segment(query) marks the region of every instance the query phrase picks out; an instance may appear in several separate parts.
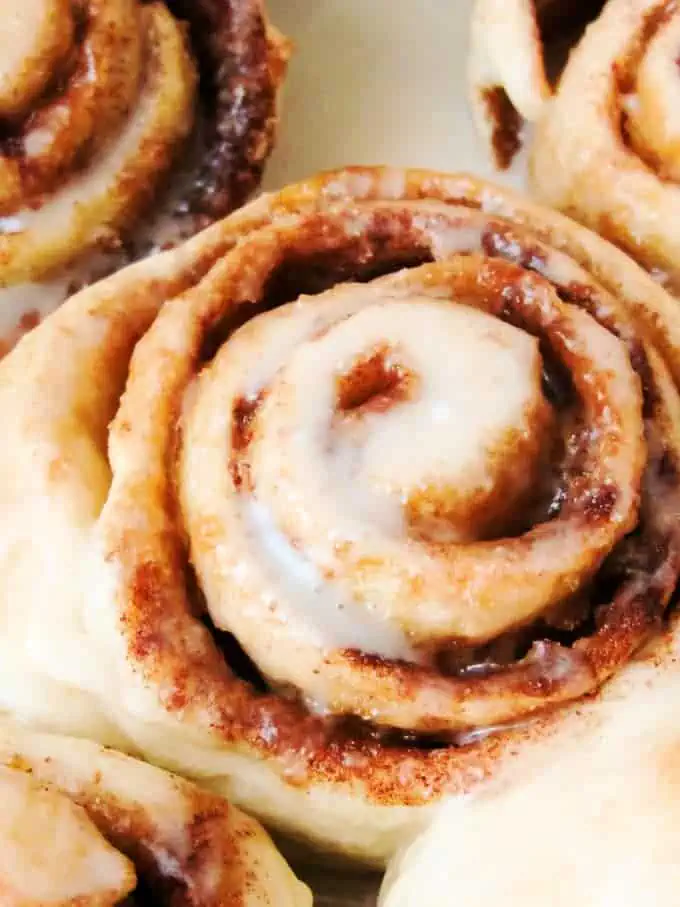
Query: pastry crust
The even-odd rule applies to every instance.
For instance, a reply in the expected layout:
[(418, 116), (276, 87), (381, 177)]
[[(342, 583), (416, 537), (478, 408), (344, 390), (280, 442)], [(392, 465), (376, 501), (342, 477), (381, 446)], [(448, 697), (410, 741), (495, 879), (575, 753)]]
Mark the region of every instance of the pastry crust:
[(526, 120), (532, 122), (537, 119), (552, 94), (546, 74), (536, 9), (533, 0), (477, 0), (472, 13), (468, 70), (471, 106), (477, 130), (491, 151), (497, 166), (502, 169), (508, 168), (521, 145), (522, 122)]
[[(658, 658), (667, 650), (659, 632), (680, 565), (677, 531), (680, 347), (673, 300), (622, 252), (567, 219), (467, 175), (358, 168), (323, 175), (258, 200), (175, 250), (133, 266), (72, 298), (0, 364), (0, 408), (6, 436), (0, 454), (1, 583), (5, 626), (0, 653), (0, 703), (24, 718), (137, 750), (150, 760), (197, 777), (282, 829), (322, 847), (380, 865), (420, 826), (441, 799), (470, 792), (514, 763), (527, 767), (567, 725), (575, 739), (616, 705), (639, 668), (627, 664), (644, 641), (655, 638)], [(373, 523), (368, 557), (355, 564), (350, 547), (322, 548), (328, 534), (295, 519), (328, 513), (318, 506), (348, 461), (331, 457), (417, 411), (431, 379), (417, 341), (423, 336), (468, 336), (471, 350), (498, 341), (521, 390), (515, 409), (539, 448), (549, 426), (536, 371), (536, 334), (569, 369), (589, 431), (579, 437), (552, 519), (503, 535), (508, 501), (526, 518), (518, 478), (489, 463), (491, 492), (484, 510), (495, 533), (486, 548), (480, 538), (433, 546), (430, 502), (445, 502), (448, 528), (480, 499), (424, 494), (410, 510), (417, 531), (390, 561), (390, 536)], [(570, 577), (596, 615), (594, 628), (578, 608), (565, 612), (563, 586), (541, 620), (574, 633), (566, 639), (523, 614), (508, 617), (530, 637), (500, 636), (510, 655), (479, 649), (485, 632), (457, 627), (454, 647), (443, 644), (431, 615), (461, 620), (438, 592), (418, 616), (419, 594), (392, 579), (407, 557), (463, 557), (523, 551), (512, 563), (526, 567), (553, 537), (563, 557), (591, 558), (592, 531), (604, 548)], [(304, 551), (320, 551), (330, 579), (347, 585), (363, 575), (367, 614), (331, 628), (341, 634), (379, 630), (368, 652), (359, 644), (318, 642), (321, 599), (308, 606), (261, 575), (268, 551), (253, 558), (245, 542), (261, 529), (245, 522), (252, 490)], [(345, 495), (329, 499), (339, 508), (333, 538), (341, 541), (345, 508), (364, 507), (359, 473)], [(480, 382), (476, 415), (505, 430)], [(512, 431), (502, 441), (527, 465), (535, 453)], [(421, 451), (389, 478), (408, 491)], [(296, 403), (298, 388), (331, 395), (332, 406)], [(617, 678), (594, 701), (578, 698), (613, 674)], [(593, 599), (590, 579), (605, 567), (610, 577)], [(431, 734), (454, 729), (468, 734), (452, 745)], [(489, 736), (487, 724), (512, 719), (519, 725)], [(563, 426), (566, 418), (558, 388), (550, 406)], [(373, 462), (381, 482), (390, 463), (378, 450)], [(477, 450), (466, 427), (455, 450)], [(436, 455), (447, 434), (420, 446)], [(484, 584), (480, 581), (471, 613), (477, 621)], [(557, 713), (545, 709), (577, 697), (576, 704)], [(415, 653), (394, 655), (404, 640)], [(487, 666), (467, 672), (472, 656)], [(313, 297), (288, 306), (302, 292)]]
[(677, 295), (680, 284), (680, 250), (674, 225), (679, 196), (676, 184), (680, 171), (680, 120), (678, 116), (677, 49), (680, 39), (680, 17), (675, 4), (659, 0), (611, 0), (600, 13), (598, 4), (590, 4), (591, 23), (573, 48), (554, 91), (546, 77), (546, 48), (539, 24), (557, 4), (544, 6), (525, 0), (502, 3), (493, 0), (478, 0), (473, 11), (469, 66), (471, 104), (478, 130), (493, 150), (498, 167), (506, 167), (519, 147), (523, 120), (536, 125), (530, 140), (529, 179), (531, 188), (542, 202), (563, 211), (620, 246), (652, 273), (656, 279)]
[[(414, 902), (429, 907), (442, 904), (442, 891), (451, 899), (469, 900), (482, 907), (501, 903), (510, 907), (542, 905), (600, 907), (619, 902), (634, 907), (673, 901), (679, 880), (677, 861), (678, 825), (678, 732), (676, 716), (680, 684), (677, 621), (668, 635), (610, 684), (597, 701), (588, 702), (566, 717), (531, 753), (525, 748), (473, 797), (448, 799), (424, 834), (395, 860), (386, 877), (379, 901), (380, 907), (410, 907)], [(482, 854), (493, 854), (493, 866), (482, 865)]]

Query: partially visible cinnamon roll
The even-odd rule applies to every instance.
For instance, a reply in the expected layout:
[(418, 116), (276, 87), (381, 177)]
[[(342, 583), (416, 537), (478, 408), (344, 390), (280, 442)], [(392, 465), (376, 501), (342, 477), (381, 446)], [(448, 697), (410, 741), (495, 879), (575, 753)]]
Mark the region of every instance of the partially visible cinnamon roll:
[(538, 126), (530, 165), (532, 186), (544, 201), (566, 211), (622, 247), (675, 293), (680, 293), (680, 225), (677, 212), (680, 201), (680, 120), (677, 108), (680, 97), (680, 71), (677, 64), (680, 45), (680, 11), (675, 3), (658, 0), (611, 0), (573, 53), (554, 98)]
[(24, 717), (109, 741), (129, 741), (149, 759), (205, 780), (267, 821), (318, 846), (380, 865), (444, 797), (467, 793), (518, 756), (524, 758), (615, 675), (623, 676), (642, 644), (660, 644), (680, 567), (680, 331), (672, 298), (623, 253), (575, 223), (469, 176), (359, 168), (328, 174), (260, 199), (172, 252), (149, 259), (77, 295), (23, 341), (0, 365), (0, 602), (0, 705)]
[[(576, 218), (623, 248), (677, 295), (680, 291), (680, 245), (677, 226), (680, 130), (676, 103), (680, 97), (680, 76), (677, 57), (680, 44), (680, 13), (675, 3), (664, 0), (609, 0), (600, 13), (596, 3), (590, 4), (591, 25), (575, 46), (553, 93), (545, 74), (546, 52), (538, 26), (542, 5), (521, 0), (498, 4), (495, 0), (478, 0), (474, 11), (471, 49), (472, 99), (480, 128), (496, 143), (514, 153), (517, 143), (506, 138), (515, 135), (520, 116), (536, 123), (529, 159), (530, 184), (540, 200)], [(497, 119), (487, 115), (493, 100), (502, 115)], [(512, 156), (496, 154), (500, 166)]]
[(487, 144), (498, 168), (506, 169), (522, 146), (524, 122), (533, 123), (538, 119), (553, 94), (552, 79), (555, 59), (560, 60), (569, 44), (586, 22), (595, 17), (603, 5), (602, 0), (474, 0), (471, 25), (468, 73), (472, 109), (477, 129)]
[(182, 232), (186, 234), (239, 206), (257, 184), (274, 136), (277, 91), (285, 66), (287, 43), (267, 22), (260, 0), (141, 2), (137, 0), (5, 0), (0, 27), (0, 287), (40, 279), (94, 247), (110, 248), (130, 241), (133, 229), (159, 203), (158, 190), (179, 179), (174, 169), (191, 150), (190, 172), (182, 175), (184, 190), (175, 189), (170, 214), (182, 215)]
[(35, 907), (46, 904), (61, 905), (169, 904), (196, 907), (224, 907), (231, 904), (246, 907), (308, 907), (312, 899), (306, 887), (298, 882), (260, 825), (217, 796), (203, 791), (188, 782), (116, 752), (82, 740), (35, 733), (2, 720), (0, 730), (0, 899), (5, 907)]

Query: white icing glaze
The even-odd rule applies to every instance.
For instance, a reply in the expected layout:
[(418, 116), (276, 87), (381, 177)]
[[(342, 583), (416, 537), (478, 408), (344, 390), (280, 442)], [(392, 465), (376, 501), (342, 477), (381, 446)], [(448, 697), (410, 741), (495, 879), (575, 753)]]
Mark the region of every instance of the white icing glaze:
[[(325, 626), (318, 643), (328, 649), (347, 646), (390, 657), (407, 657), (402, 633), (396, 646), (394, 630), (382, 622), (387, 639), (368, 638), (349, 590), (337, 582), (325, 597), (319, 597), (322, 585), (318, 568), (297, 554), (276, 525), (278, 519), (316, 523), (317, 516), (305, 513), (310, 500), (330, 517), (314, 548), (316, 564), (324, 563), (323, 551), (329, 544), (370, 539), (377, 533), (402, 542), (407, 535), (403, 509), (411, 494), (438, 482), (456, 488), (458, 496), (493, 494), (495, 461), (488, 455), (510, 430), (529, 435), (532, 421), (525, 422), (538, 390), (539, 361), (536, 342), (517, 330), (472, 309), (426, 300), (395, 301), (361, 308), (366, 304), (360, 287), (335, 295), (330, 306), (301, 301), (253, 322), (232, 339), (227, 356), (235, 364), (239, 355), (234, 346), (256, 331), (262, 340), (257, 365), (249, 372), (246, 396), (253, 397), (270, 382), (286, 354), (292, 359), (279, 378), (284, 391), (297, 386), (304, 398), (304, 414), (292, 415), (277, 397), (278, 378), (264, 412), (279, 412), (296, 427), (292, 437), (279, 433), (280, 444), (258, 446), (253, 464), (254, 474), (264, 482), (265, 500), (276, 499), (276, 516), (258, 507), (260, 530), (266, 513), (269, 549), (279, 567), (277, 585), (286, 607), (277, 611), (291, 628), (286, 612), (301, 607), (300, 583), (316, 593), (315, 608), (323, 601), (327, 612), (343, 608), (342, 623), (316, 615), (312, 623), (316, 630)], [(328, 420), (335, 409), (334, 377), (348, 371), (362, 351), (382, 343), (395, 346), (409, 344), (405, 363), (419, 378), (415, 398), (333, 433), (332, 448), (328, 450)], [(300, 481), (291, 487), (295, 497), (281, 500), (267, 479), (280, 473), (269, 462), (271, 456), (300, 464)], [(310, 345), (301, 342), (335, 320), (332, 333)], [(448, 522), (429, 527), (443, 539), (457, 533)], [(293, 568), (294, 590), (283, 580), (284, 562)], [(364, 602), (365, 614), (381, 615), (378, 603)], [(311, 371), (320, 378), (311, 388), (306, 377)], [(523, 476), (531, 476), (530, 462), (522, 463)], [(408, 341), (420, 334), (421, 344), (416, 347)], [(245, 569), (241, 561), (235, 567), (239, 574)], [(306, 622), (312, 609), (303, 607)]]
[[(276, 590), (277, 612), (280, 620), (288, 624), (293, 633), (301, 618), (315, 644), (327, 650), (350, 648), (391, 659), (418, 660), (418, 656), (398, 629), (387, 625), (370, 611), (350, 601), (342, 585), (327, 582), (313, 563), (296, 550), (276, 526), (267, 508), (253, 498), (244, 504), (243, 513), (244, 521), (258, 566), (269, 574), (272, 588)], [(318, 702), (316, 708), (323, 711), (324, 707)]]

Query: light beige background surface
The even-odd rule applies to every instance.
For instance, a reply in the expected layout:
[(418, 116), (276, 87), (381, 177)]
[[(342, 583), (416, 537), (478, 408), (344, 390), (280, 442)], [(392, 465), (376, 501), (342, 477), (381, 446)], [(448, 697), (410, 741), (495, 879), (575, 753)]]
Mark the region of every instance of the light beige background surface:
[[(273, 21), (294, 40), (295, 48), (284, 98), (282, 127), (278, 145), (268, 169), (265, 188), (274, 188), (322, 169), (351, 164), (386, 164), (450, 170), (472, 170), (481, 175), (499, 179), (473, 133), (465, 96), (465, 75), (468, 23), (472, 0), (267, 0)], [(505, 179), (515, 183), (521, 180), (521, 169)]]

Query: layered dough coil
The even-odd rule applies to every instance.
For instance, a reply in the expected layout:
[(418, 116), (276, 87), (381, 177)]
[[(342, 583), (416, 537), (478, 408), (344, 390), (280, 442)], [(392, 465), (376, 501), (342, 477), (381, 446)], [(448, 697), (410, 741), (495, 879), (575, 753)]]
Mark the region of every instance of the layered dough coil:
[(240, 204), (256, 185), (272, 143), (276, 116), (276, 94), (288, 53), (285, 40), (269, 26), (259, 0), (142, 3), (138, 0), (5, 0), (0, 33), (0, 286), (39, 279), (94, 246), (108, 247), (129, 237), (130, 230), (148, 211), (186, 151), (189, 138), (199, 125), (204, 135), (195, 174), (187, 188), (182, 211), (215, 219)]
[(277, 827), (317, 845), (380, 865), (445, 796), (467, 793), (524, 747), (544, 739), (556, 708), (593, 693), (661, 631), (680, 567), (678, 503), (680, 345), (672, 298), (622, 252), (568, 220), (469, 176), (360, 168), (327, 174), (257, 201), (172, 252), (147, 260), (75, 296), (29, 336), (0, 364), (0, 468), (1, 706), (41, 724), (124, 746), (211, 785)]
[[(541, 200), (568, 213), (625, 249), (677, 295), (680, 287), (680, 250), (676, 214), (680, 197), (680, 142), (678, 50), (680, 46), (680, 13), (676, 3), (664, 0), (609, 0), (572, 51), (554, 93), (546, 81), (541, 36), (536, 26), (537, 7), (529, 2), (500, 4), (479, 0), (476, 13), (471, 64), (474, 102), (482, 128), (503, 135), (512, 125), (512, 112), (494, 126), (483, 110), (484, 91), (492, 82), (516, 106), (509, 109), (537, 123), (530, 151), (530, 183)], [(518, 49), (515, 56), (502, 52), (501, 37)], [(487, 74), (493, 69), (495, 78), (483, 78), (483, 60), (487, 60)]]
[(312, 898), (305, 886), (298, 882), (260, 825), (217, 796), (198, 789), (193, 784), (116, 752), (79, 739), (35, 733), (3, 720), (0, 724), (0, 898), (6, 907), (37, 907), (43, 905), (104, 907), (117, 904), (167, 904), (197, 907), (309, 907)]

